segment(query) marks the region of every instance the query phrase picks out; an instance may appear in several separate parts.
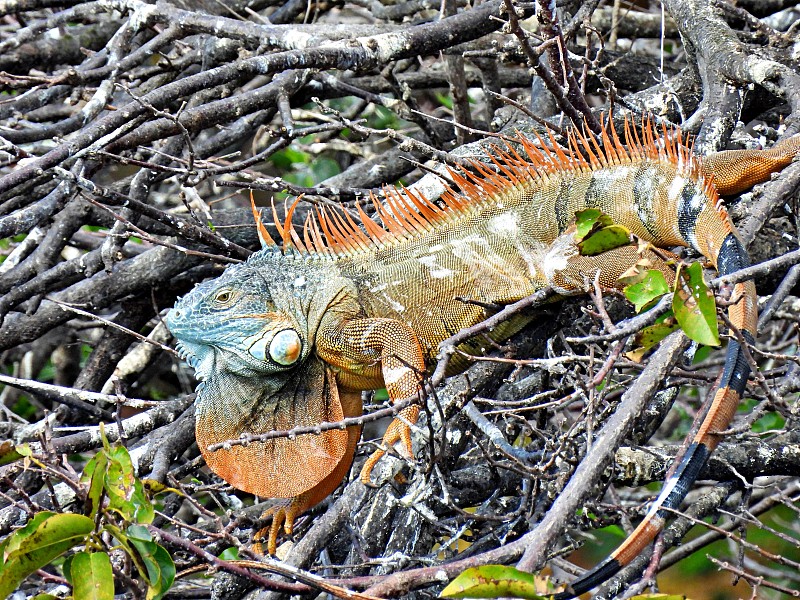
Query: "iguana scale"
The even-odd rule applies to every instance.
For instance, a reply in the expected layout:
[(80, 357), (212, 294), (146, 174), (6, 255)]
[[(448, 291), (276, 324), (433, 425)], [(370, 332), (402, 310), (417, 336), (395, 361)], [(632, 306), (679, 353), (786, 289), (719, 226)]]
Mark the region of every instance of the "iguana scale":
[[(658, 129), (645, 119), (641, 135), (626, 120), (624, 145), (612, 126), (604, 128), (599, 141), (574, 129), (567, 148), (519, 137), (517, 146), (491, 152), (490, 165), (474, 161), (475, 172), (449, 172), (460, 190), (447, 189), (438, 204), (408, 190), (387, 192), (385, 204), (375, 203), (383, 228), (360, 211), (360, 224), (343, 211), (317, 210), (299, 233), (291, 224), (291, 209), (282, 224), (275, 214), (284, 247), (278, 248), (257, 220), (265, 248), (242, 264), (231, 266), (217, 279), (200, 284), (171, 309), (166, 319), (182, 353), (201, 379), (196, 406), (196, 438), (210, 468), (235, 487), (260, 496), (292, 499), (276, 510), (268, 541), (272, 553), (281, 524), (290, 533), (296, 516), (322, 500), (336, 488), (349, 470), (360, 433), (359, 427), (232, 445), (209, 451), (209, 446), (252, 434), (339, 421), (362, 413), (360, 391), (386, 387), (392, 402), (416, 395), (443, 339), (490, 316), (492, 306), (511, 303), (549, 285), (562, 294), (582, 293), (598, 271), (604, 288), (620, 287), (618, 277), (641, 258), (633, 244), (590, 257), (579, 255), (570, 227), (578, 210), (595, 206), (640, 238), (661, 247), (692, 246), (725, 275), (749, 265), (748, 256), (717, 196), (742, 191), (790, 163), (800, 144), (796, 136), (765, 151), (727, 151), (698, 159), (675, 129)], [(583, 593), (610, 577), (639, 554), (661, 529), (670, 508), (677, 508), (733, 417), (751, 370), (737, 341), (732, 339), (710, 410), (676, 470), (638, 528), (609, 558), (572, 584), (562, 599)], [(735, 283), (728, 318), (750, 344), (756, 333), (757, 304), (753, 283)], [(401, 440), (406, 453), (412, 454), (409, 424), (417, 422), (418, 406), (409, 406), (391, 423), (382, 441), (385, 448)], [(507, 338), (527, 321), (522, 316), (492, 334), (498, 339)], [(360, 475), (366, 484), (382, 450), (370, 456)], [(660, 257), (650, 252), (656, 267), (668, 270)], [(474, 303), (457, 302), (456, 297), (470, 298)], [(480, 352), (474, 343), (465, 349)]]

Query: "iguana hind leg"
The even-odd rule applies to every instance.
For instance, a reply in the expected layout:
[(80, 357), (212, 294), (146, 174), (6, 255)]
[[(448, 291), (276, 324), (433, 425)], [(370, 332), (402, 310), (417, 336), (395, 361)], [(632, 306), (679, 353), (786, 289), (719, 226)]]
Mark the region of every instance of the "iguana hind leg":
[(771, 173), (778, 172), (790, 164), (800, 149), (800, 135), (796, 135), (780, 141), (767, 150), (737, 150), (723, 151), (707, 155), (702, 158), (702, 169), (705, 176), (713, 176), (714, 183), (719, 193), (724, 196), (738, 193), (749, 189), (754, 185), (767, 180)]
[(678, 258), (669, 251), (647, 247), (641, 249), (635, 244), (618, 247), (593, 256), (584, 256), (580, 254), (571, 229), (554, 240), (544, 262), (546, 266), (549, 260), (554, 267), (544, 269), (547, 280), (560, 294), (580, 294), (588, 292), (592, 289), (595, 277), (598, 277), (601, 288), (605, 290), (614, 289), (622, 291), (625, 286), (619, 278), (626, 273), (635, 265), (639, 265), (643, 268), (658, 270), (664, 274), (667, 284), (671, 286), (675, 275), (675, 271), (671, 261)]

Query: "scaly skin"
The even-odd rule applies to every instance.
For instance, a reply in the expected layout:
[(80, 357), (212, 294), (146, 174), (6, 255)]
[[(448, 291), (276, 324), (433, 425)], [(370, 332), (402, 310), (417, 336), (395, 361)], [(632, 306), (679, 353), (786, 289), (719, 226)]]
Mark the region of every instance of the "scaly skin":
[[(632, 245), (591, 257), (579, 256), (570, 228), (577, 210), (597, 207), (645, 241), (661, 247), (691, 246), (712, 262), (723, 275), (747, 265), (749, 260), (716, 194), (737, 192), (789, 164), (800, 144), (796, 137), (765, 152), (741, 151), (715, 154), (700, 163), (673, 131), (662, 144), (648, 121), (640, 138), (626, 129), (628, 148), (623, 147), (612, 128), (603, 133), (603, 149), (574, 132), (570, 144), (575, 158), (580, 140), (588, 151), (586, 159), (570, 159), (561, 149), (546, 150), (521, 137), (524, 153), (496, 150), (492, 158), (497, 171), (475, 162), (477, 174), (450, 173), (461, 189), (444, 194), (445, 208), (410, 193), (388, 192), (386, 205), (377, 205), (385, 229), (364, 217), (359, 227), (345, 214), (321, 211), (306, 224), (301, 236), (291, 228), (291, 212), (280, 227), (284, 250), (279, 250), (260, 227), (265, 249), (184, 297), (167, 316), (167, 323), (201, 382), (197, 402), (197, 441), (209, 466), (234, 487), (262, 496), (292, 499), (275, 510), (267, 548), (273, 553), (281, 522), (289, 533), (296, 516), (325, 498), (347, 474), (360, 431), (354, 428), (226, 446), (211, 452), (210, 445), (252, 434), (335, 421), (362, 413), (358, 391), (386, 387), (392, 402), (416, 395), (425, 370), (433, 363), (440, 341), (492, 314), (483, 306), (453, 301), (462, 296), (490, 306), (511, 303), (551, 284), (561, 294), (582, 293), (598, 271), (604, 288), (619, 288), (618, 277), (642, 257)], [(737, 342), (730, 341), (722, 377), (709, 412), (685, 457), (639, 528), (606, 561), (575, 582), (562, 599), (590, 590), (632, 560), (659, 532), (669, 509), (678, 506), (731, 420), (745, 386), (750, 369)], [(729, 319), (751, 343), (756, 333), (756, 296), (752, 282), (735, 284)], [(392, 422), (382, 442), (385, 448), (401, 440), (406, 453), (412, 454), (409, 424), (417, 420), (418, 407), (411, 406)], [(525, 324), (522, 317), (492, 334), (500, 340)], [(360, 477), (367, 484), (381, 449), (366, 462)], [(483, 351), (476, 342), (463, 347), (474, 354)], [(655, 268), (669, 268), (650, 252)]]

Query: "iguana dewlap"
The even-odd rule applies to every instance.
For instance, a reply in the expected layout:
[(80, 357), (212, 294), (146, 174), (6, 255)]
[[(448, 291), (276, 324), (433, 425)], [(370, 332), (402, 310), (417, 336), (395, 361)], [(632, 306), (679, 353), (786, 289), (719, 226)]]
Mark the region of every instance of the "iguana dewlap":
[[(563, 294), (580, 293), (599, 270), (602, 285), (619, 288), (617, 278), (639, 259), (635, 244), (590, 257), (579, 255), (568, 231), (578, 210), (595, 206), (642, 239), (659, 246), (691, 246), (712, 262), (723, 275), (748, 265), (748, 257), (717, 197), (761, 181), (790, 162), (799, 144), (795, 137), (765, 152), (739, 151), (718, 153), (700, 162), (671, 130), (659, 139), (652, 123), (645, 121), (641, 138), (626, 131), (626, 147), (611, 128), (602, 132), (602, 146), (577, 132), (570, 135), (570, 152), (519, 137), (522, 150), (496, 150), (490, 158), (494, 167), (475, 162), (476, 174), (450, 173), (461, 191), (448, 190), (438, 204), (410, 192), (388, 192), (385, 205), (376, 204), (383, 228), (360, 213), (360, 224), (340, 211), (318, 211), (299, 233), (292, 228), (290, 213), (281, 228), (283, 248), (279, 249), (259, 226), (266, 247), (244, 263), (229, 267), (219, 278), (200, 284), (169, 312), (166, 322), (199, 380), (196, 437), (209, 467), (235, 487), (264, 497), (293, 498), (276, 512), (269, 542), (273, 553), (279, 526), (284, 522), (289, 532), (297, 515), (323, 499), (346, 477), (360, 433), (357, 427), (230, 445), (211, 451), (208, 447), (250, 434), (315, 425), (361, 414), (360, 391), (385, 387), (393, 401), (415, 395), (441, 341), (489, 316), (492, 306), (514, 302), (550, 284)], [(610, 558), (571, 586), (575, 595), (592, 588), (634, 558), (660, 531), (668, 509), (678, 506), (730, 422), (747, 382), (749, 367), (738, 342), (730, 340), (723, 372), (711, 409), (681, 463), (639, 528)], [(752, 343), (756, 328), (756, 296), (752, 282), (735, 284), (729, 320)], [(418, 408), (412, 405), (393, 421), (383, 439), (384, 447), (401, 440), (411, 453), (409, 425), (417, 420)], [(509, 336), (525, 323), (519, 319), (492, 333), (497, 339)], [(361, 476), (365, 483), (382, 450), (368, 459)], [(477, 303), (456, 302), (455, 297), (469, 298)]]

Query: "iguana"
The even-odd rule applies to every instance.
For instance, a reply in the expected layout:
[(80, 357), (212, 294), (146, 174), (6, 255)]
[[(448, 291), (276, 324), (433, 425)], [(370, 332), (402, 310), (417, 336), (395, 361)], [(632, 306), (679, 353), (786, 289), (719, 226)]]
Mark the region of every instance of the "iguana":
[[(800, 145), (796, 136), (765, 151), (725, 151), (700, 159), (694, 155), (677, 129), (659, 128), (643, 119), (641, 133), (626, 119), (624, 145), (612, 125), (604, 126), (600, 139), (573, 129), (566, 150), (554, 142), (519, 137), (516, 144), (490, 152), (489, 163), (473, 162), (474, 172), (449, 171), (459, 191), (448, 188), (437, 203), (409, 190), (387, 192), (384, 204), (374, 203), (384, 226), (377, 225), (358, 208), (360, 224), (344, 211), (319, 209), (298, 233), (291, 224), (291, 209), (282, 224), (274, 214), (284, 245), (279, 249), (257, 218), (264, 248), (244, 263), (230, 266), (219, 278), (199, 284), (170, 311), (166, 320), (180, 351), (201, 380), (196, 403), (196, 439), (208, 466), (234, 487), (264, 497), (291, 499), (275, 511), (268, 546), (272, 554), (281, 524), (289, 534), (296, 517), (332, 493), (348, 472), (361, 431), (358, 426), (240, 444), (223, 444), (242, 435), (312, 426), (362, 414), (360, 391), (385, 387), (392, 402), (418, 394), (423, 375), (436, 359), (438, 344), (453, 334), (488, 317), (495, 306), (512, 303), (550, 285), (562, 294), (583, 293), (597, 272), (604, 288), (620, 288), (618, 277), (641, 258), (636, 243), (593, 256), (579, 254), (571, 228), (576, 212), (587, 207), (598, 208), (641, 239), (660, 247), (690, 246), (709, 260), (723, 276), (749, 265), (748, 256), (717, 196), (743, 190), (789, 164)], [(660, 532), (669, 509), (678, 507), (733, 417), (751, 371), (739, 343), (732, 338), (711, 408), (675, 472), (637, 530), (605, 561), (575, 582), (559, 599), (578, 595), (601, 583), (630, 561)], [(750, 281), (733, 285), (729, 319), (749, 344), (756, 334), (756, 289)], [(382, 438), (384, 449), (400, 441), (407, 454), (412, 455), (409, 425), (417, 422), (418, 406), (404, 407)], [(492, 333), (496, 339), (506, 338), (522, 327), (528, 318), (518, 317)], [(368, 458), (360, 477), (365, 484), (383, 449)], [(657, 268), (669, 269), (658, 254), (645, 250)], [(479, 344), (466, 345), (467, 352), (480, 353)]]

